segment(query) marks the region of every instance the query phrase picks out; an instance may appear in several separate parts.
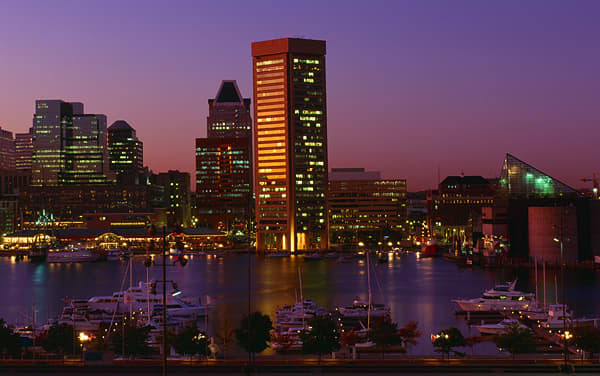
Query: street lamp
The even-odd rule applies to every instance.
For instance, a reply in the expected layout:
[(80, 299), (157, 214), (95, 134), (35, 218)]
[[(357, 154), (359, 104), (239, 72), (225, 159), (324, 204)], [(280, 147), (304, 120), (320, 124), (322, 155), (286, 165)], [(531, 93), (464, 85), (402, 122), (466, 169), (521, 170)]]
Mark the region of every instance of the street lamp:
[(563, 365), (565, 370), (567, 369), (568, 357), (567, 336), (571, 334), (566, 330), (566, 312), (565, 279), (565, 260), (564, 256), (563, 233), (563, 212), (561, 212), (561, 222), (560, 227), (559, 236), (553, 238), (553, 241), (560, 244), (561, 273), (562, 285), (562, 296), (563, 326), (563, 354), (564, 358), (563, 359), (564, 364)]
[(80, 344), (80, 345), (82, 348), (82, 361), (86, 360), (85, 359), (85, 343), (89, 341), (90, 339), (90, 338), (86, 333), (82, 332), (80, 332), (78, 337)]

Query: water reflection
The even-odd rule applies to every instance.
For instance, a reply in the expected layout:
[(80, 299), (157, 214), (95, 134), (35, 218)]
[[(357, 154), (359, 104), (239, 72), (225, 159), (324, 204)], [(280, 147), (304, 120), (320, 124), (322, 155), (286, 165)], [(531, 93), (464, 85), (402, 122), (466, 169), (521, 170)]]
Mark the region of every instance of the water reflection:
[[(370, 260), (373, 301), (387, 303), (392, 311), (392, 317), (401, 326), (412, 320), (418, 321), (423, 336), (410, 353), (429, 354), (433, 352), (428, 335), (450, 326), (458, 326), (466, 336), (477, 333), (456, 317), (451, 299), (459, 297), (475, 297), (498, 282), (519, 278), (518, 289), (535, 292), (535, 272), (528, 270), (486, 270), (475, 268), (460, 268), (441, 259), (419, 258), (413, 253), (386, 259), (385, 263), (379, 264), (375, 256)], [(4, 303), (0, 309), (0, 316), (11, 322), (22, 320), (23, 313), (31, 312), (32, 299), (36, 302), (39, 321), (58, 315), (63, 305), (61, 299), (68, 296), (82, 298), (97, 295), (106, 295), (119, 290), (128, 266), (127, 262), (107, 262), (72, 264), (32, 264), (3, 257), (0, 261), (0, 271), (4, 282), (0, 297)], [(299, 268), (301, 273), (303, 297), (313, 299), (316, 304), (334, 309), (336, 305), (348, 304), (356, 297), (368, 299), (366, 259), (356, 259), (349, 263), (338, 263), (334, 260), (304, 261), (303, 257), (273, 258), (251, 255), (250, 260), (252, 308), (273, 315), (277, 307), (293, 302), (300, 295)], [(196, 302), (200, 299), (217, 305), (207, 323), (210, 334), (214, 334), (225, 319), (237, 327), (240, 318), (248, 309), (248, 254), (234, 254), (220, 258), (209, 256), (190, 257), (186, 267), (167, 267), (167, 278), (177, 281), (179, 287), (190, 300)], [(567, 271), (567, 303), (579, 314), (600, 314), (600, 302), (595, 298), (600, 284), (597, 271)], [(541, 268), (538, 272), (538, 291), (541, 297), (545, 288), (547, 302), (555, 301), (554, 275), (557, 275), (559, 296), (561, 292), (561, 274), (553, 270), (546, 270), (546, 281), (544, 285)], [(134, 257), (133, 264), (133, 283), (146, 280), (146, 269), (142, 263), (145, 257)], [(475, 353), (495, 353), (494, 345), (484, 344), (475, 346)], [(151, 267), (148, 274), (150, 279), (162, 279), (160, 267)], [(172, 258), (166, 262), (172, 265)], [(160, 256), (156, 261), (162, 263)]]

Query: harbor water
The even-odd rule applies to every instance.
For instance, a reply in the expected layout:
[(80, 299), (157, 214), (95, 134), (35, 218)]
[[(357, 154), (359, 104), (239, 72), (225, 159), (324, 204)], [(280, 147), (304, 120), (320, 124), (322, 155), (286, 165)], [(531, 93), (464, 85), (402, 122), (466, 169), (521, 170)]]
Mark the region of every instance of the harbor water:
[[(228, 254), (223, 257), (209, 256), (187, 256), (189, 261), (185, 267), (175, 266), (167, 268), (167, 279), (175, 281), (185, 297), (190, 301), (214, 304), (206, 324), (209, 336), (217, 333), (226, 321), (234, 328), (238, 326), (240, 318), (248, 309), (248, 293), (250, 289), (252, 310), (268, 313), (273, 319), (276, 308), (300, 298), (299, 269), (302, 276), (302, 296), (332, 310), (338, 305), (349, 304), (357, 297), (367, 299), (368, 290), (366, 258), (356, 258), (347, 263), (339, 263), (334, 259), (304, 261), (302, 256), (281, 257), (241, 254)], [(440, 258), (421, 258), (415, 253), (397, 255), (389, 254), (386, 262), (371, 261), (371, 279), (373, 303), (384, 303), (390, 307), (392, 318), (400, 327), (412, 320), (417, 321), (422, 334), (418, 344), (409, 350), (411, 354), (434, 354), (429, 335), (451, 326), (457, 326), (465, 336), (478, 335), (477, 331), (455, 314), (456, 307), (451, 299), (479, 297), (484, 290), (493, 287), (495, 283), (512, 280), (518, 276), (517, 290), (536, 292), (534, 270), (489, 270), (459, 267)], [(109, 295), (129, 285), (128, 262), (110, 261), (88, 263), (54, 264), (19, 261), (14, 257), (1, 257), (0, 262), (0, 279), (3, 283), (0, 292), (0, 316), (10, 323), (27, 323), (31, 321), (32, 305), (36, 307), (38, 324), (61, 313), (64, 297), (85, 298), (100, 295)], [(600, 315), (600, 271), (566, 271), (566, 302), (577, 316)], [(161, 280), (161, 268), (156, 266), (147, 269), (143, 264), (144, 257), (135, 257), (133, 261), (133, 282), (146, 281), (148, 271), (150, 280)], [(555, 277), (553, 270), (547, 270), (545, 288), (547, 303), (554, 303), (556, 286), (560, 296), (562, 290), (560, 273)], [(492, 343), (483, 343), (475, 346), (474, 354), (493, 354), (497, 351)], [(543, 299), (544, 288), (541, 267), (538, 271), (538, 298)], [(251, 281), (249, 290), (248, 272)]]

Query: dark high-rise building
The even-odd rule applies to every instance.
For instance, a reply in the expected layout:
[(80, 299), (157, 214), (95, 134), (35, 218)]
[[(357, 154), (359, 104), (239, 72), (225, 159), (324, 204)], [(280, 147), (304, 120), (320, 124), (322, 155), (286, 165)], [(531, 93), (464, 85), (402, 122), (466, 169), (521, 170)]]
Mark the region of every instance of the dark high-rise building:
[(118, 174), (120, 178), (124, 175), (131, 174), (140, 174), (143, 170), (143, 143), (137, 138), (135, 130), (124, 120), (116, 120), (108, 129), (108, 145), (110, 164), (110, 170)]
[(207, 119), (207, 138), (196, 138), (196, 191), (194, 215), (196, 224), (202, 226), (210, 226), (214, 228), (244, 228), (248, 224), (252, 210), (252, 157), (250, 99), (243, 99), (235, 81), (222, 81), (214, 99), (209, 99), (209, 115)]
[(168, 172), (160, 173), (155, 177), (155, 184), (164, 187), (164, 206), (166, 207), (167, 223), (168, 226), (181, 225), (189, 228), (191, 220), (191, 204), (190, 181), (190, 174), (186, 172), (181, 172), (177, 170), (169, 170)]
[(15, 166), (16, 170), (23, 171), (27, 171), (31, 172), (32, 166), (32, 161), (33, 145), (32, 140), (33, 128), (29, 128), (28, 133), (16, 133), (14, 142), (15, 144)]
[(63, 184), (93, 184), (104, 183), (112, 179), (107, 176), (108, 170), (108, 161), (106, 149), (106, 117), (102, 115), (83, 114), (83, 104), (78, 102), (70, 103), (59, 100), (37, 100), (33, 122), (32, 141), (33, 146), (32, 161), (32, 185), (37, 186), (43, 185), (47, 186)]
[(252, 43), (254, 96), (254, 126), (257, 241), (257, 249), (281, 249), (291, 251), (310, 249), (326, 249), (328, 245), (328, 220), (326, 210), (326, 196), (328, 181), (326, 91), (325, 65), (326, 41), (289, 38)]
[(15, 147), (13, 137), (13, 133), (9, 131), (0, 128), (0, 170), (15, 170)]
[(235, 80), (223, 80), (215, 98), (208, 100), (209, 110), (209, 115), (207, 118), (207, 138), (223, 138), (227, 137), (238, 138), (251, 137), (251, 126), (252, 122), (250, 112), (250, 106), (251, 100), (248, 98), (242, 98), (239, 89)]

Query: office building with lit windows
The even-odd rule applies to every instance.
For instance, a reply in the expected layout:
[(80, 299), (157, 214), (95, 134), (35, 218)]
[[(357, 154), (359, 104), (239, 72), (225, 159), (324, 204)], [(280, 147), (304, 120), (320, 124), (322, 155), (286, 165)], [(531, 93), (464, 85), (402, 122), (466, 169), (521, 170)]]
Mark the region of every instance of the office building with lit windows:
[(251, 128), (252, 122), (250, 105), (252, 101), (248, 98), (243, 98), (235, 80), (223, 80), (214, 99), (208, 99), (209, 111), (209, 115), (207, 118), (207, 138), (251, 138)]
[(196, 138), (196, 189), (193, 218), (195, 226), (209, 226), (213, 228), (225, 230), (234, 228), (239, 229), (249, 228), (253, 204), (252, 197), (252, 157), (250, 99), (242, 97), (235, 80), (223, 80), (214, 99), (208, 99), (209, 113), (207, 120), (207, 138)]
[(196, 225), (218, 229), (225, 229), (233, 226), (245, 228), (250, 217), (252, 203), (252, 171), (250, 167), (251, 155), (251, 146), (247, 137), (245, 138), (214, 138), (196, 139), (196, 191), (194, 216), (196, 221)]
[(101, 184), (113, 180), (108, 173), (108, 160), (106, 140), (106, 115), (84, 114), (82, 103), (75, 102), (71, 103), (60, 100), (37, 100), (33, 122), (32, 137), (33, 150), (32, 157), (32, 186), (48, 186), (70, 184)]
[(15, 170), (15, 146), (13, 138), (13, 133), (9, 131), (0, 128), (0, 170)]
[(359, 242), (367, 244), (376, 245), (381, 241), (387, 242), (392, 241), (395, 246), (401, 239), (406, 229), (407, 208), (406, 201), (407, 188), (405, 179), (381, 179), (379, 171), (367, 171), (363, 168), (335, 168), (330, 171), (329, 180), (328, 207), (330, 234), (330, 241), (332, 245), (356, 247)]
[(191, 223), (191, 203), (190, 180), (190, 174), (186, 172), (181, 172), (177, 170), (170, 170), (167, 172), (159, 173), (151, 178), (155, 180), (151, 183), (164, 187), (164, 198), (163, 205), (166, 209), (167, 222), (167, 226), (172, 227), (178, 225), (185, 227), (189, 227)]
[(326, 88), (325, 63), (326, 45), (325, 41), (290, 38), (284, 38), (252, 43), (253, 68), (254, 112), (255, 178), (257, 249), (268, 250), (284, 250), (292, 252), (312, 249), (319, 250), (328, 249), (328, 221), (326, 207), (326, 196), (328, 181)]
[(59, 184), (101, 184), (109, 182), (115, 179), (109, 173), (109, 163), (107, 149), (107, 119), (105, 115), (97, 114), (73, 114), (72, 123), (65, 131), (63, 138), (62, 152), (64, 163), (62, 171), (59, 174)]
[(15, 166), (16, 170), (23, 171), (27, 171), (31, 172), (32, 166), (32, 160), (33, 146), (32, 139), (33, 129), (29, 127), (29, 131), (26, 133), (16, 133), (14, 141), (15, 147)]
[(126, 176), (137, 175), (143, 171), (143, 143), (137, 138), (135, 129), (129, 125), (125, 120), (116, 120), (108, 129), (108, 147), (110, 166), (110, 170), (116, 173), (120, 182)]

